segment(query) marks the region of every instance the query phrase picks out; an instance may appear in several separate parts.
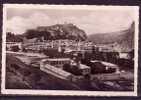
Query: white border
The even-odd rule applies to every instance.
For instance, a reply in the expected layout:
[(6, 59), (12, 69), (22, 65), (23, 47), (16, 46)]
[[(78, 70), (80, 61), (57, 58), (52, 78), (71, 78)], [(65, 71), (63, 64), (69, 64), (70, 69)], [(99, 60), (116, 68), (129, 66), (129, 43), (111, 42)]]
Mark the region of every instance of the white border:
[[(106, 6), (86, 5), (48, 5), (30, 4), (4, 4), (3, 7), (3, 27), (2, 44), (2, 74), (1, 93), (3, 94), (20, 95), (52, 95), (72, 96), (137, 96), (137, 91), (138, 73), (138, 43), (139, 37), (138, 39), (139, 33), (139, 7), (137, 6)], [(69, 10), (67, 9), (76, 10), (106, 10), (104, 9), (113, 10), (122, 10), (124, 7), (124, 10), (134, 9), (135, 21), (135, 50), (134, 55), (135, 53), (134, 73), (134, 91), (117, 92), (113, 91), (82, 91), (58, 90), (31, 90), (9, 89), (5, 89), (5, 75), (6, 55), (6, 19), (6, 9), (9, 8), (16, 8), (33, 9), (58, 9)]]

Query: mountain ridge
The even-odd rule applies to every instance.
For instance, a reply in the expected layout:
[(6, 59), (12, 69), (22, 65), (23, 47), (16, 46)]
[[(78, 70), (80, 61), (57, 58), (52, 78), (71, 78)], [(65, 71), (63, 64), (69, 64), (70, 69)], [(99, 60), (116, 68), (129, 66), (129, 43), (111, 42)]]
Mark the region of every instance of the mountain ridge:
[(131, 51), (129, 50), (134, 49), (134, 26), (135, 28), (134, 23), (132, 23), (130, 27), (128, 29), (119, 31), (117, 32), (108, 33), (106, 34), (107, 33), (103, 34), (93, 34), (88, 36), (88, 40), (89, 40), (95, 43), (96, 44), (106, 44), (104, 45), (108, 44), (112, 44), (116, 43), (115, 47), (114, 48), (115, 50), (120, 51)]

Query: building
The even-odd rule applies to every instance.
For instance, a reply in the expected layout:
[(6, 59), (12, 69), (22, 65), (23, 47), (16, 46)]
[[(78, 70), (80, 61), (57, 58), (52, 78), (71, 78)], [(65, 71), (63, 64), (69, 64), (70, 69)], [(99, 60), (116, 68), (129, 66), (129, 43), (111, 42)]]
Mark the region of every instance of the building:
[(59, 49), (57, 50), (61, 52), (63, 50), (65, 51), (69, 49), (70, 50), (81, 51), (79, 50), (84, 51), (88, 51), (92, 52), (93, 43), (92, 42), (82, 41), (78, 41), (65, 39), (55, 40), (43, 40), (43, 38), (35, 38), (31, 39), (24, 39), (23, 46), (25, 49), (33, 51), (37, 50), (37, 51), (50, 48)]
[(130, 59), (131, 58), (129, 54), (129, 52), (120, 52), (119, 54), (119, 58), (124, 59)]
[(59, 68), (63, 68), (63, 65), (66, 64), (70, 64), (70, 61), (72, 61), (68, 58), (49, 58), (45, 60), (44, 63), (54, 66), (58, 67)]
[(45, 72), (59, 78), (67, 80), (72, 81), (73, 75), (72, 74), (61, 69), (55, 67), (51, 65), (44, 63), (43, 62), (40, 66), (40, 69)]
[(7, 50), (12, 50), (12, 47), (17, 46), (21, 51), (22, 47), (22, 43), (20, 42), (6, 42), (6, 46)]

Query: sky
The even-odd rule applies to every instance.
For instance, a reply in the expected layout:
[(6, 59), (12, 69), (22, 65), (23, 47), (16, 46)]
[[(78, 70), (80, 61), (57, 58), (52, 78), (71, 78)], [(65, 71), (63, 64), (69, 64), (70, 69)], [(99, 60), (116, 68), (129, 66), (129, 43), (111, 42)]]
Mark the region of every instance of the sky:
[(76, 9), (77, 10), (71, 9), (36, 9), (12, 8), (7, 8), (6, 13), (7, 14), (6, 19), (6, 31), (11, 32), (12, 32), (15, 34), (21, 34), (25, 32), (25, 31), (29, 29), (33, 29), (39, 26), (48, 26), (56, 24), (71, 23), (72, 23), (81, 29), (84, 30), (87, 35), (101, 33), (107, 33), (114, 32), (122, 30), (128, 29), (135, 18), (134, 17), (133, 10), (123, 10), (125, 9), (120, 10), (116, 9), (116, 10), (111, 9), (107, 10), (108, 9), (103, 10), (103, 9), (92, 10)]

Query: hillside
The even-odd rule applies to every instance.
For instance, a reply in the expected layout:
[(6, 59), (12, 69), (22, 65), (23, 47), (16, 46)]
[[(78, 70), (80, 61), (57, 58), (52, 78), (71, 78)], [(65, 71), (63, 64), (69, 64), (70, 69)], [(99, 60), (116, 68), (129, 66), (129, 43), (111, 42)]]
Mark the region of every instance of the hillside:
[(45, 40), (60, 39), (66, 39), (81, 40), (85, 40), (87, 37), (85, 32), (81, 29), (80, 29), (76, 26), (72, 24), (55, 24), (57, 25), (47, 26), (42, 26), (38, 27), (35, 29), (27, 30), (24, 34), (25, 37), (29, 39), (37, 37), (37, 38), (40, 37), (44, 37)]
[(9, 54), (5, 57), (7, 58), (6, 67), (6, 88), (9, 89), (32, 89), (49, 90), (79, 90), (80, 88), (74, 84), (68, 81), (61, 79), (58, 78), (44, 72), (39, 69), (32, 66), (29, 66), (24, 63), (20, 60), (12, 55)]
[(134, 26), (132, 25), (130, 29), (129, 29), (127, 33), (122, 35), (123, 38), (121, 40), (117, 41), (118, 44), (115, 49), (117, 49), (119, 51), (132, 51), (130, 50), (134, 49)]
[(129, 51), (134, 48), (134, 22), (129, 29), (116, 32), (110, 33), (97, 34), (93, 34), (89, 36), (88, 37), (89, 40), (92, 41), (97, 44), (109, 44), (116, 43), (115, 48), (116, 50), (121, 51)]

